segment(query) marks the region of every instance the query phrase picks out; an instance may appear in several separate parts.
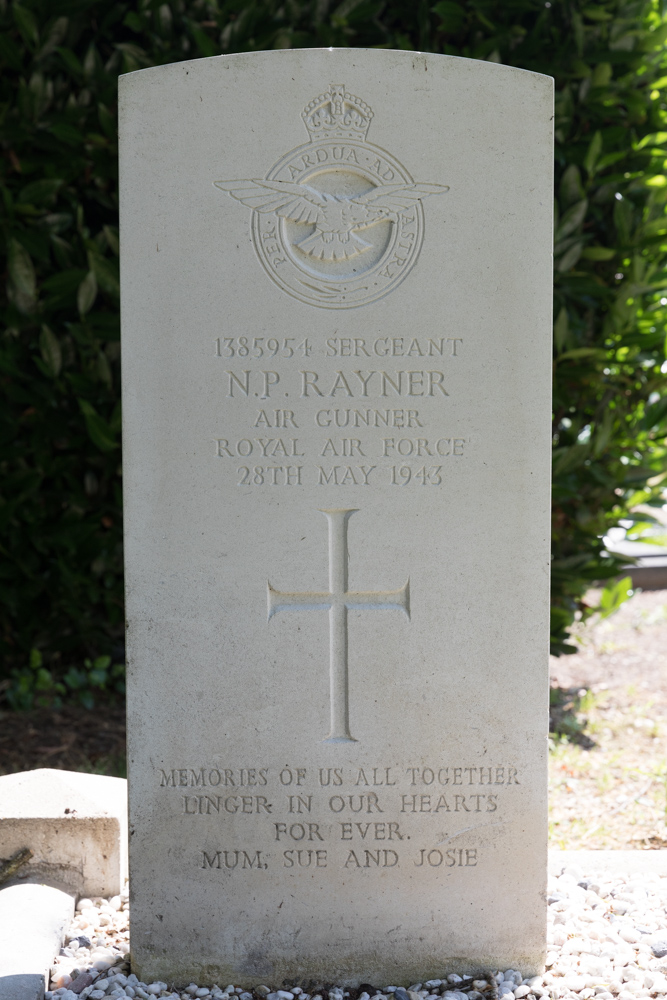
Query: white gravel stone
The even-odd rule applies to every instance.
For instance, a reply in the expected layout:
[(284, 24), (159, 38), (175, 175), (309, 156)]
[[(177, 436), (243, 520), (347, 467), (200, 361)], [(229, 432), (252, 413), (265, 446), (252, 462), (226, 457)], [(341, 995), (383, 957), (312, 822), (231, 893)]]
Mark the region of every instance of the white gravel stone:
[[(537, 1000), (636, 1000), (667, 997), (667, 878), (646, 874), (630, 878), (589, 875), (570, 866), (561, 876), (549, 879), (547, 972), (542, 976), (523, 980), (521, 970), (488, 970), (488, 978), (473, 980), (469, 975), (450, 973), (445, 977), (407, 986), (411, 1000)], [(51, 967), (51, 987), (44, 1000), (120, 1000), (124, 997), (137, 1000), (205, 1000), (323, 1000), (322, 996), (305, 994), (300, 987), (272, 990), (262, 983), (250, 990), (231, 984), (224, 987), (193, 983), (177, 992), (171, 983), (141, 983), (129, 970), (129, 905), (126, 892), (107, 900), (80, 900), (64, 946)], [(76, 995), (68, 987), (81, 972), (89, 972), (95, 981)], [(392, 1000), (398, 986), (384, 986), (371, 998), (365, 992), (357, 1000)], [(324, 995), (330, 1000), (348, 1000), (350, 991), (332, 984)]]

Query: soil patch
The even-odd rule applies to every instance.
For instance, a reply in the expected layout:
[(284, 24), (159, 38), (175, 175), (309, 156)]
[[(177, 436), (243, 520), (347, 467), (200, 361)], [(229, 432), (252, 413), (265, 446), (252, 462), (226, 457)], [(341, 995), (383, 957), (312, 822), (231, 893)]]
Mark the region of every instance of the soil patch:
[(551, 659), (552, 731), (550, 762), (550, 846), (566, 849), (653, 849), (667, 846), (667, 591), (638, 592), (609, 619), (592, 621), (579, 629), (575, 637), (579, 650), (575, 655)]
[(24, 713), (0, 711), (0, 774), (4, 774), (44, 767), (125, 776), (125, 712), (123, 707), (115, 707), (91, 710), (74, 707), (63, 707), (57, 710), (40, 709)]

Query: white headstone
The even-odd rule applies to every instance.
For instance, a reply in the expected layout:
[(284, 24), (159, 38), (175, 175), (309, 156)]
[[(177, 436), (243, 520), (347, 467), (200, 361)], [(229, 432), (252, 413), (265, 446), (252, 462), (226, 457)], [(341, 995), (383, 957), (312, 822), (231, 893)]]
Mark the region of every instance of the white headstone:
[(212, 58), (143, 70), (120, 79), (122, 263), (133, 964), (141, 978), (243, 984), (307, 980), (385, 984), (491, 967), (539, 970), (545, 951), (548, 548), (549, 529), (552, 80), (491, 63), (409, 52), (350, 50), (277, 51)]

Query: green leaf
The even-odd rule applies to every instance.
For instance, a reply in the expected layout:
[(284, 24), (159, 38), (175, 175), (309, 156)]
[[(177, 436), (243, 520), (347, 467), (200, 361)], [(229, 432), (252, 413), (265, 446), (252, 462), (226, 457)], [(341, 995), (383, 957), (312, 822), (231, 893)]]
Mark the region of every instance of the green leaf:
[(649, 51), (661, 48), (667, 40), (667, 24), (663, 22), (662, 26), (644, 36), (644, 41), (642, 47), (644, 51)]
[[(632, 147), (636, 150), (640, 150), (648, 145), (655, 146), (659, 146), (667, 144), (667, 132), (661, 131), (663, 132), (655, 132), (645, 136)], [(665, 86), (667, 86), (667, 76), (665, 79)]]
[[(585, 444), (578, 444), (570, 447), (559, 448), (554, 451), (553, 458), (553, 477), (557, 478), (571, 472), (582, 465), (590, 453), (589, 445)], [(575, 562), (576, 566), (581, 558), (581, 557), (576, 557)]]
[(628, 150), (621, 150), (623, 151), (611, 152), (600, 156), (596, 165), (596, 173), (599, 173), (607, 167), (627, 158), (628, 154)]
[(431, 10), (441, 18), (441, 26), (443, 30), (456, 31), (464, 24), (466, 15), (464, 8), (460, 4), (447, 0), (442, 0), (436, 4)]
[[(218, 52), (217, 47), (213, 41), (194, 21), (189, 22), (189, 31), (198, 48), (201, 55), (205, 57), (215, 56)], [(283, 48), (288, 46), (282, 45)]]
[(594, 134), (589, 145), (584, 161), (584, 165), (590, 177), (595, 173), (596, 165), (602, 151), (603, 144), (601, 132), (598, 129)]
[(53, 678), (50, 672), (46, 668), (41, 668), (36, 672), (35, 685), (35, 691), (50, 691), (53, 686)]
[(100, 380), (106, 384), (110, 389), (112, 385), (112, 377), (111, 368), (107, 357), (103, 351), (98, 352), (97, 365), (97, 373)]
[(90, 254), (90, 261), (98, 286), (104, 291), (118, 299), (120, 295), (120, 287), (117, 263), (108, 260), (96, 254)]
[(593, 73), (591, 83), (593, 87), (607, 87), (612, 78), (612, 67), (610, 63), (606, 62), (602, 62), (597, 65)]
[(21, 34), (29, 47), (34, 50), (38, 43), (39, 35), (37, 22), (32, 11), (17, 2), (13, 2), (13, 14), (15, 22)]
[(566, 208), (585, 199), (585, 194), (581, 179), (580, 170), (576, 164), (570, 163), (564, 171), (560, 185), (560, 197), (562, 202)]
[(612, 438), (615, 424), (615, 418), (614, 413), (611, 409), (606, 408), (601, 421), (596, 428), (593, 444), (593, 453), (595, 458), (598, 459), (604, 454)]
[(562, 256), (557, 263), (557, 270), (560, 272), (566, 272), (575, 266), (581, 256), (584, 245), (581, 241), (573, 244), (568, 250), (564, 252)]
[(64, 270), (56, 271), (53, 275), (42, 282), (42, 289), (45, 291), (60, 294), (71, 294), (73, 296), (86, 274), (85, 270), (72, 268)]
[(588, 348), (578, 348), (567, 351), (559, 356), (558, 361), (570, 360), (588, 358), (593, 358), (606, 359), (607, 353), (604, 349)]
[(122, 23), (134, 31), (138, 33), (142, 32), (144, 29), (144, 23), (136, 12), (130, 11), (132, 12), (127, 13)]
[(82, 132), (74, 126), (66, 122), (52, 124), (50, 131), (55, 137), (60, 140), (71, 146), (79, 146), (84, 144), (84, 136)]
[(54, 21), (44, 42), (37, 55), (37, 60), (43, 60), (54, 51), (62, 42), (67, 32), (69, 22), (67, 17), (59, 17)]
[[(151, 60), (145, 50), (133, 43), (121, 42), (116, 44), (116, 48), (124, 55), (125, 72), (129, 72), (150, 65)], [(210, 54), (217, 54), (213, 52)]]
[(26, 186), (19, 192), (18, 199), (19, 203), (27, 203), (35, 205), (42, 205), (51, 203), (55, 198), (58, 191), (63, 184), (63, 181), (59, 179), (44, 179), (34, 182)]
[(92, 307), (95, 301), (97, 294), (97, 282), (95, 273), (91, 269), (79, 286), (77, 296), (77, 306), (81, 316), (85, 315)]
[(640, 424), (641, 428), (645, 430), (649, 430), (660, 429), (663, 424), (667, 425), (667, 395), (646, 408), (646, 412)]
[(87, 682), (87, 674), (82, 670), (71, 666), (63, 678), (66, 685), (73, 690), (79, 689), (85, 686)]
[(558, 352), (562, 351), (568, 340), (569, 328), (569, 321), (566, 307), (564, 305), (560, 310), (557, 318), (554, 324), (554, 341)]
[(605, 618), (616, 612), (620, 607), (634, 592), (632, 586), (632, 580), (629, 575), (620, 580), (611, 583), (602, 590), (599, 606), (596, 610), (600, 613), (601, 618)]
[(609, 248), (595, 246), (585, 248), (582, 253), (582, 258), (595, 261), (604, 261), (611, 260), (616, 255), (617, 251), (613, 249)]
[(573, 233), (582, 223), (585, 217), (588, 207), (588, 203), (587, 199), (583, 199), (570, 207), (564, 214), (561, 219), (557, 230), (555, 234), (555, 243)]
[(14, 298), (19, 309), (23, 312), (29, 312), (34, 307), (36, 300), (36, 276), (31, 257), (25, 248), (16, 239), (10, 239), (8, 251), (8, 272), (15, 294)]
[(60, 344), (56, 336), (47, 325), (43, 325), (40, 335), (39, 341), (39, 345), (42, 358), (52, 376), (56, 377), (60, 372), (62, 364), (62, 354)]
[(75, 76), (79, 77), (83, 76), (83, 68), (80, 61), (74, 52), (70, 49), (62, 47), (56, 49), (66, 66)]
[(117, 228), (105, 224), (103, 231), (110, 249), (117, 257), (119, 254), (119, 240)]
[(591, 6), (583, 9), (582, 14), (591, 21), (602, 22), (613, 20), (613, 14), (606, 10), (601, 6), (595, 7)]
[(101, 103), (98, 103), (98, 118), (101, 126), (104, 132), (107, 137), (115, 138), (117, 129), (117, 124), (116, 119), (110, 110)]
[(94, 444), (103, 452), (114, 450), (118, 447), (118, 442), (106, 422), (96, 411), (90, 402), (80, 398), (78, 402), (85, 421), (86, 427), (89, 435)]

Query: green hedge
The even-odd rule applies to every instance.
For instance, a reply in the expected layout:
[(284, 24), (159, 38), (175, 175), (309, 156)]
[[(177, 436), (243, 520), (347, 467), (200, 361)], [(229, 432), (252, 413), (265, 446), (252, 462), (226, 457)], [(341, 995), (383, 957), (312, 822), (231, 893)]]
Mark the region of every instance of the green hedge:
[[(428, 50), (506, 63), (554, 75), (557, 89), (555, 329), (553, 647), (565, 651), (567, 633), (590, 582), (617, 574), (618, 564), (604, 555), (601, 536), (641, 501), (655, 502), (666, 463), (665, 323), (667, 319), (667, 182), (663, 172), (667, 149), (667, 25), (661, 2), (518, 0), (455, 2), (348, 0), (173, 0), (133, 4), (104, 0), (27, 0), (0, 5), (0, 77), (2, 120), (2, 240), (7, 262), (0, 363), (3, 392), (0, 444), (1, 647), (0, 692), (14, 708), (62, 698), (93, 704), (96, 692), (122, 691), (122, 602), (116, 122), (117, 74), (154, 64), (230, 52), (294, 46), (374, 46)], [(607, 606), (628, 590), (624, 586), (606, 595)]]

